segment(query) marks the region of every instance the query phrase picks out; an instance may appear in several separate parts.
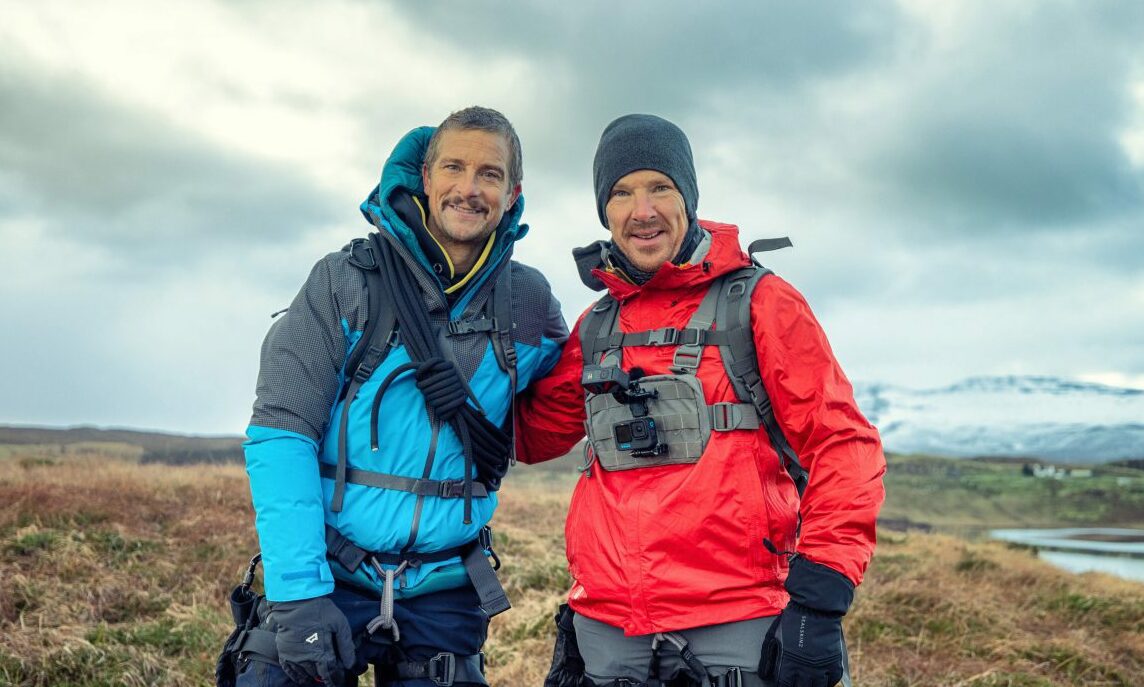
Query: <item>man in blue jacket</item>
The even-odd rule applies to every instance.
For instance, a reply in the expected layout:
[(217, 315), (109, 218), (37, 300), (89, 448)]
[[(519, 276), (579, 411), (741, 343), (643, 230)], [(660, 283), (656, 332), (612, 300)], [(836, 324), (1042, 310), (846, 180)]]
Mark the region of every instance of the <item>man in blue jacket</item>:
[(568, 333), (558, 303), (540, 272), (510, 260), (513, 243), (524, 236), (520, 142), (509, 120), (494, 110), (473, 106), (450, 115), (438, 128), (416, 128), (399, 141), (361, 210), (378, 233), (320, 259), (288, 311), (274, 322), (263, 346), (256, 399), (245, 450), (263, 562), (268, 612), (260, 627), (263, 648), (246, 651), (237, 684), (354, 684), (370, 662), (384, 685), (485, 685), (481, 652), (490, 615), (509, 607), (485, 556), (492, 550), (487, 528), (510, 453), (514, 394), (551, 370)]

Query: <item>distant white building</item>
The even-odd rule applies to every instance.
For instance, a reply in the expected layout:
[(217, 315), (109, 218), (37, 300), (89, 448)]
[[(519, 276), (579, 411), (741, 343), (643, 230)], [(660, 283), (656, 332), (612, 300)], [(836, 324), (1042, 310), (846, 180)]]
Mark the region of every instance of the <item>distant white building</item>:
[(1074, 468), (1072, 469), (1054, 465), (1044, 464), (1025, 464), (1023, 468), (1023, 473), (1027, 475), (1039, 478), (1055, 479), (1059, 480), (1069, 478), (1089, 478), (1093, 477), (1093, 470), (1086, 468)]

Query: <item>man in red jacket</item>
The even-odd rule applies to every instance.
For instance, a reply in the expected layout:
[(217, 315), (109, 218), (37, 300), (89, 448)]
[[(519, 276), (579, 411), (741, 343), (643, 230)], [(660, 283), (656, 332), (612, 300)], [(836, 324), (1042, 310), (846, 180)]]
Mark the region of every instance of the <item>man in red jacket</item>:
[[(676, 125), (652, 115), (629, 115), (612, 122), (603, 133), (593, 164), (598, 212), (612, 239), (575, 251), (585, 284), (608, 294), (582, 315), (552, 374), (533, 386), (518, 408), (517, 456), (531, 464), (564, 455), (587, 433), (586, 468), (575, 489), (566, 524), (567, 555), (573, 581), (549, 684), (630, 685), (765, 685), (827, 687), (849, 680), (841, 623), (874, 550), (876, 517), (883, 500), (885, 461), (876, 429), (860, 414), (850, 385), (804, 298), (782, 278), (768, 274), (756, 282), (741, 279), (755, 272), (733, 225), (697, 220), (697, 184), (689, 141)], [(744, 332), (755, 354), (735, 363), (727, 341)], [(755, 385), (748, 400), (739, 394), (725, 363)], [(746, 298), (741, 325), (719, 299)], [(583, 660), (583, 678), (577, 676), (576, 645)]]

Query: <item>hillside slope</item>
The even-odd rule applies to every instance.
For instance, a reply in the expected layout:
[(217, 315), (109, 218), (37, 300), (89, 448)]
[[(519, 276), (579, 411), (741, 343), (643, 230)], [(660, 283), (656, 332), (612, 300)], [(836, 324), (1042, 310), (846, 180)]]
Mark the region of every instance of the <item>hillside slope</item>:
[[(0, 616), (0, 684), (24, 687), (119, 685), (210, 685), (214, 658), (231, 622), (223, 600), (256, 547), (246, 479), (239, 465), (182, 467), (139, 465), (126, 453), (63, 452), (28, 445), (0, 459)], [(856, 683), (865, 687), (962, 686), (1134, 685), (1144, 670), (1144, 586), (1094, 574), (1073, 576), (1050, 567), (1026, 551), (930, 533), (882, 531), (878, 551), (845, 625), (851, 648)], [(552, 642), (551, 615), (570, 584), (563, 555), (563, 522), (572, 476), (525, 469), (509, 476), (496, 522), (496, 541), (513, 610), (494, 619), (488, 646), (490, 683), (499, 687), (535, 687), (547, 671)]]

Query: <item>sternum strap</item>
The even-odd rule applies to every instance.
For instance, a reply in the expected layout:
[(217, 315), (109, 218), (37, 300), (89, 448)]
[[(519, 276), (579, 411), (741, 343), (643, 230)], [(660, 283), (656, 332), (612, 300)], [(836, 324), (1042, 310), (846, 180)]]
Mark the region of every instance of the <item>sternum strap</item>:
[[(412, 493), (421, 496), (436, 496), (442, 498), (463, 498), (464, 480), (443, 480), (419, 479), (346, 467), (344, 481), (348, 483)], [(318, 467), (321, 477), (329, 479), (337, 479), (337, 465), (321, 462)], [(489, 495), (486, 488), (481, 482), (473, 482), (471, 495), (475, 498), (485, 498)]]

